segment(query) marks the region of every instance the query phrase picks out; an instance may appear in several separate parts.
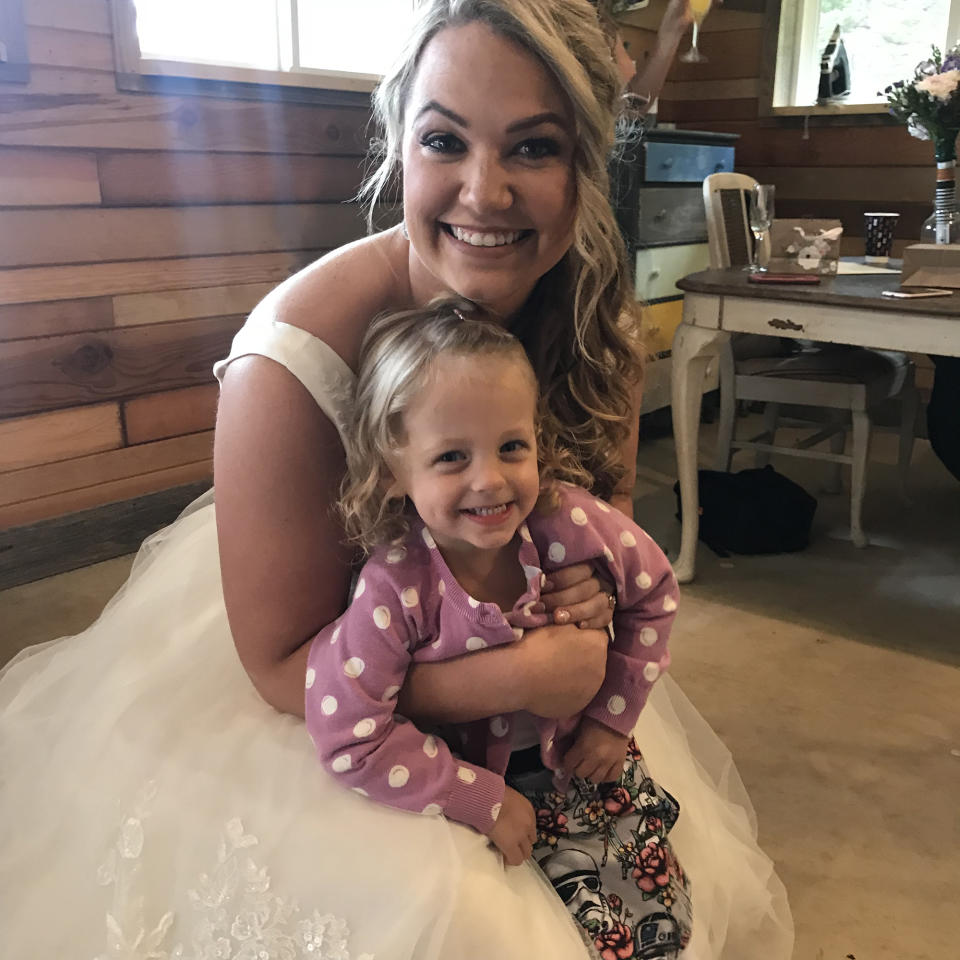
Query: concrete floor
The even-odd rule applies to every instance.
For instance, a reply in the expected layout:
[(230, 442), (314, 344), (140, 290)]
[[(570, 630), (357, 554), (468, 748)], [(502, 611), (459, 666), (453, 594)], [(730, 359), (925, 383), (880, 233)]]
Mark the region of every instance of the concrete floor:
[[(673, 675), (731, 749), (758, 811), (762, 844), (776, 861), (790, 895), (797, 928), (796, 960), (949, 960), (959, 957), (960, 800), (960, 486), (944, 470), (923, 441), (918, 441), (911, 481), (912, 507), (904, 506), (895, 493), (891, 437), (880, 436), (875, 446), (864, 519), (873, 544), (860, 552), (847, 541), (847, 497), (818, 494), (824, 467), (789, 459), (774, 464), (820, 498), (812, 545), (801, 554), (720, 559), (701, 546), (697, 581), (686, 588), (673, 639)], [(0, 593), (0, 662), (20, 646), (83, 629), (126, 576), (131, 558), (122, 558)], [(671, 439), (644, 441), (637, 492), (640, 522), (673, 555), (680, 540), (672, 485), (675, 474)]]

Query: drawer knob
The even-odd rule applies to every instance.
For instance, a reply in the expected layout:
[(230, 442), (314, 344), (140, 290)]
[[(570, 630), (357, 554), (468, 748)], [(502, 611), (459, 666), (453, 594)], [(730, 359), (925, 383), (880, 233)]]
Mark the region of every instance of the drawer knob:
[(674, 158), (669, 157), (662, 160), (662, 166), (665, 168), (671, 168), (674, 164)]
[(783, 330), (790, 330), (798, 332), (803, 332), (804, 328), (802, 324), (795, 323), (794, 320), (775, 318), (768, 321), (768, 325), (774, 329)]
[(659, 223), (664, 221), (667, 217), (667, 210), (663, 209), (653, 216), (653, 221)]
[(722, 172), (725, 168), (725, 163), (722, 161), (716, 164), (714, 168), (715, 172)]

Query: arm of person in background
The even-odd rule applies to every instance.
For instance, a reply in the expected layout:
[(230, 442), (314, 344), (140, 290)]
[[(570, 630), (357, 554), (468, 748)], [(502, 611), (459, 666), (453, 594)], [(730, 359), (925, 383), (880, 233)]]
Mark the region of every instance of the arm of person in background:
[[(221, 393), (214, 450), (216, 510), (224, 600), (238, 656), (260, 695), (279, 711), (303, 717), (308, 640), (345, 610), (350, 582), (352, 552), (343, 546), (344, 533), (333, 509), (344, 470), (344, 455), (337, 430), (301, 383), (276, 362), (258, 355), (234, 360), (227, 369)], [(400, 699), (404, 714), (419, 719), (461, 723), (523, 708), (543, 716), (562, 716), (577, 712), (592, 698), (603, 679), (606, 641), (604, 632), (557, 626), (529, 632), (522, 642), (447, 662), (413, 666)], [(382, 255), (372, 256), (363, 244), (341, 250), (286, 282), (273, 303), (274, 317), (320, 336), (349, 363), (354, 365), (365, 324), (377, 313), (393, 307), (392, 293), (369, 281), (363, 284), (343, 282), (351, 276), (388, 277)]]

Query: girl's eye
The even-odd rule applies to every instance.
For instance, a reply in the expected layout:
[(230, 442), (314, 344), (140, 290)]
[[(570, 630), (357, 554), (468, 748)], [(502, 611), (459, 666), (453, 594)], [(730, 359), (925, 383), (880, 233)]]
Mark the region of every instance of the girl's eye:
[(420, 145), (433, 152), (440, 154), (450, 154), (463, 152), (464, 148), (463, 142), (459, 138), (452, 134), (448, 133), (430, 133), (423, 135), (420, 139)]
[(437, 463), (454, 463), (464, 459), (464, 455), (462, 451), (452, 450), (454, 451), (446, 451), (438, 456), (435, 461)]
[(512, 440), (502, 445), (499, 451), (503, 454), (515, 454), (524, 452), (528, 449), (528, 445), (523, 440)]
[(524, 140), (515, 148), (515, 152), (525, 159), (538, 160), (556, 156), (560, 153), (560, 145), (558, 141), (547, 137)]

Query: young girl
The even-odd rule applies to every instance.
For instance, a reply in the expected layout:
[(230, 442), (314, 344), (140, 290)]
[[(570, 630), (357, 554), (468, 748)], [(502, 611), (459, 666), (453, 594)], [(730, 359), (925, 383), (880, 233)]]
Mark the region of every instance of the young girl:
[[(666, 640), (677, 608), (677, 583), (662, 551), (633, 522), (568, 479), (586, 480), (582, 470), (537, 423), (538, 384), (519, 341), (477, 311), (448, 300), (430, 308), (384, 317), (373, 324), (363, 347), (342, 507), (348, 531), (371, 552), (346, 613), (315, 637), (308, 657), (306, 722), (324, 766), (341, 784), (384, 804), (426, 816), (442, 814), (486, 834), (509, 864), (518, 865), (535, 852), (544, 871), (594, 946), (617, 957), (672, 958), (689, 941), (691, 916), (688, 884), (666, 837), (679, 813), (675, 800), (654, 784), (630, 735), (653, 683), (669, 663)], [(579, 714), (557, 721), (518, 712), (458, 726), (443, 739), (396, 714), (397, 694), (412, 663), (445, 660), (522, 639), (525, 630), (548, 622), (539, 596), (544, 582), (561, 564), (593, 563), (600, 577), (615, 585), (614, 634), (601, 687)]]

